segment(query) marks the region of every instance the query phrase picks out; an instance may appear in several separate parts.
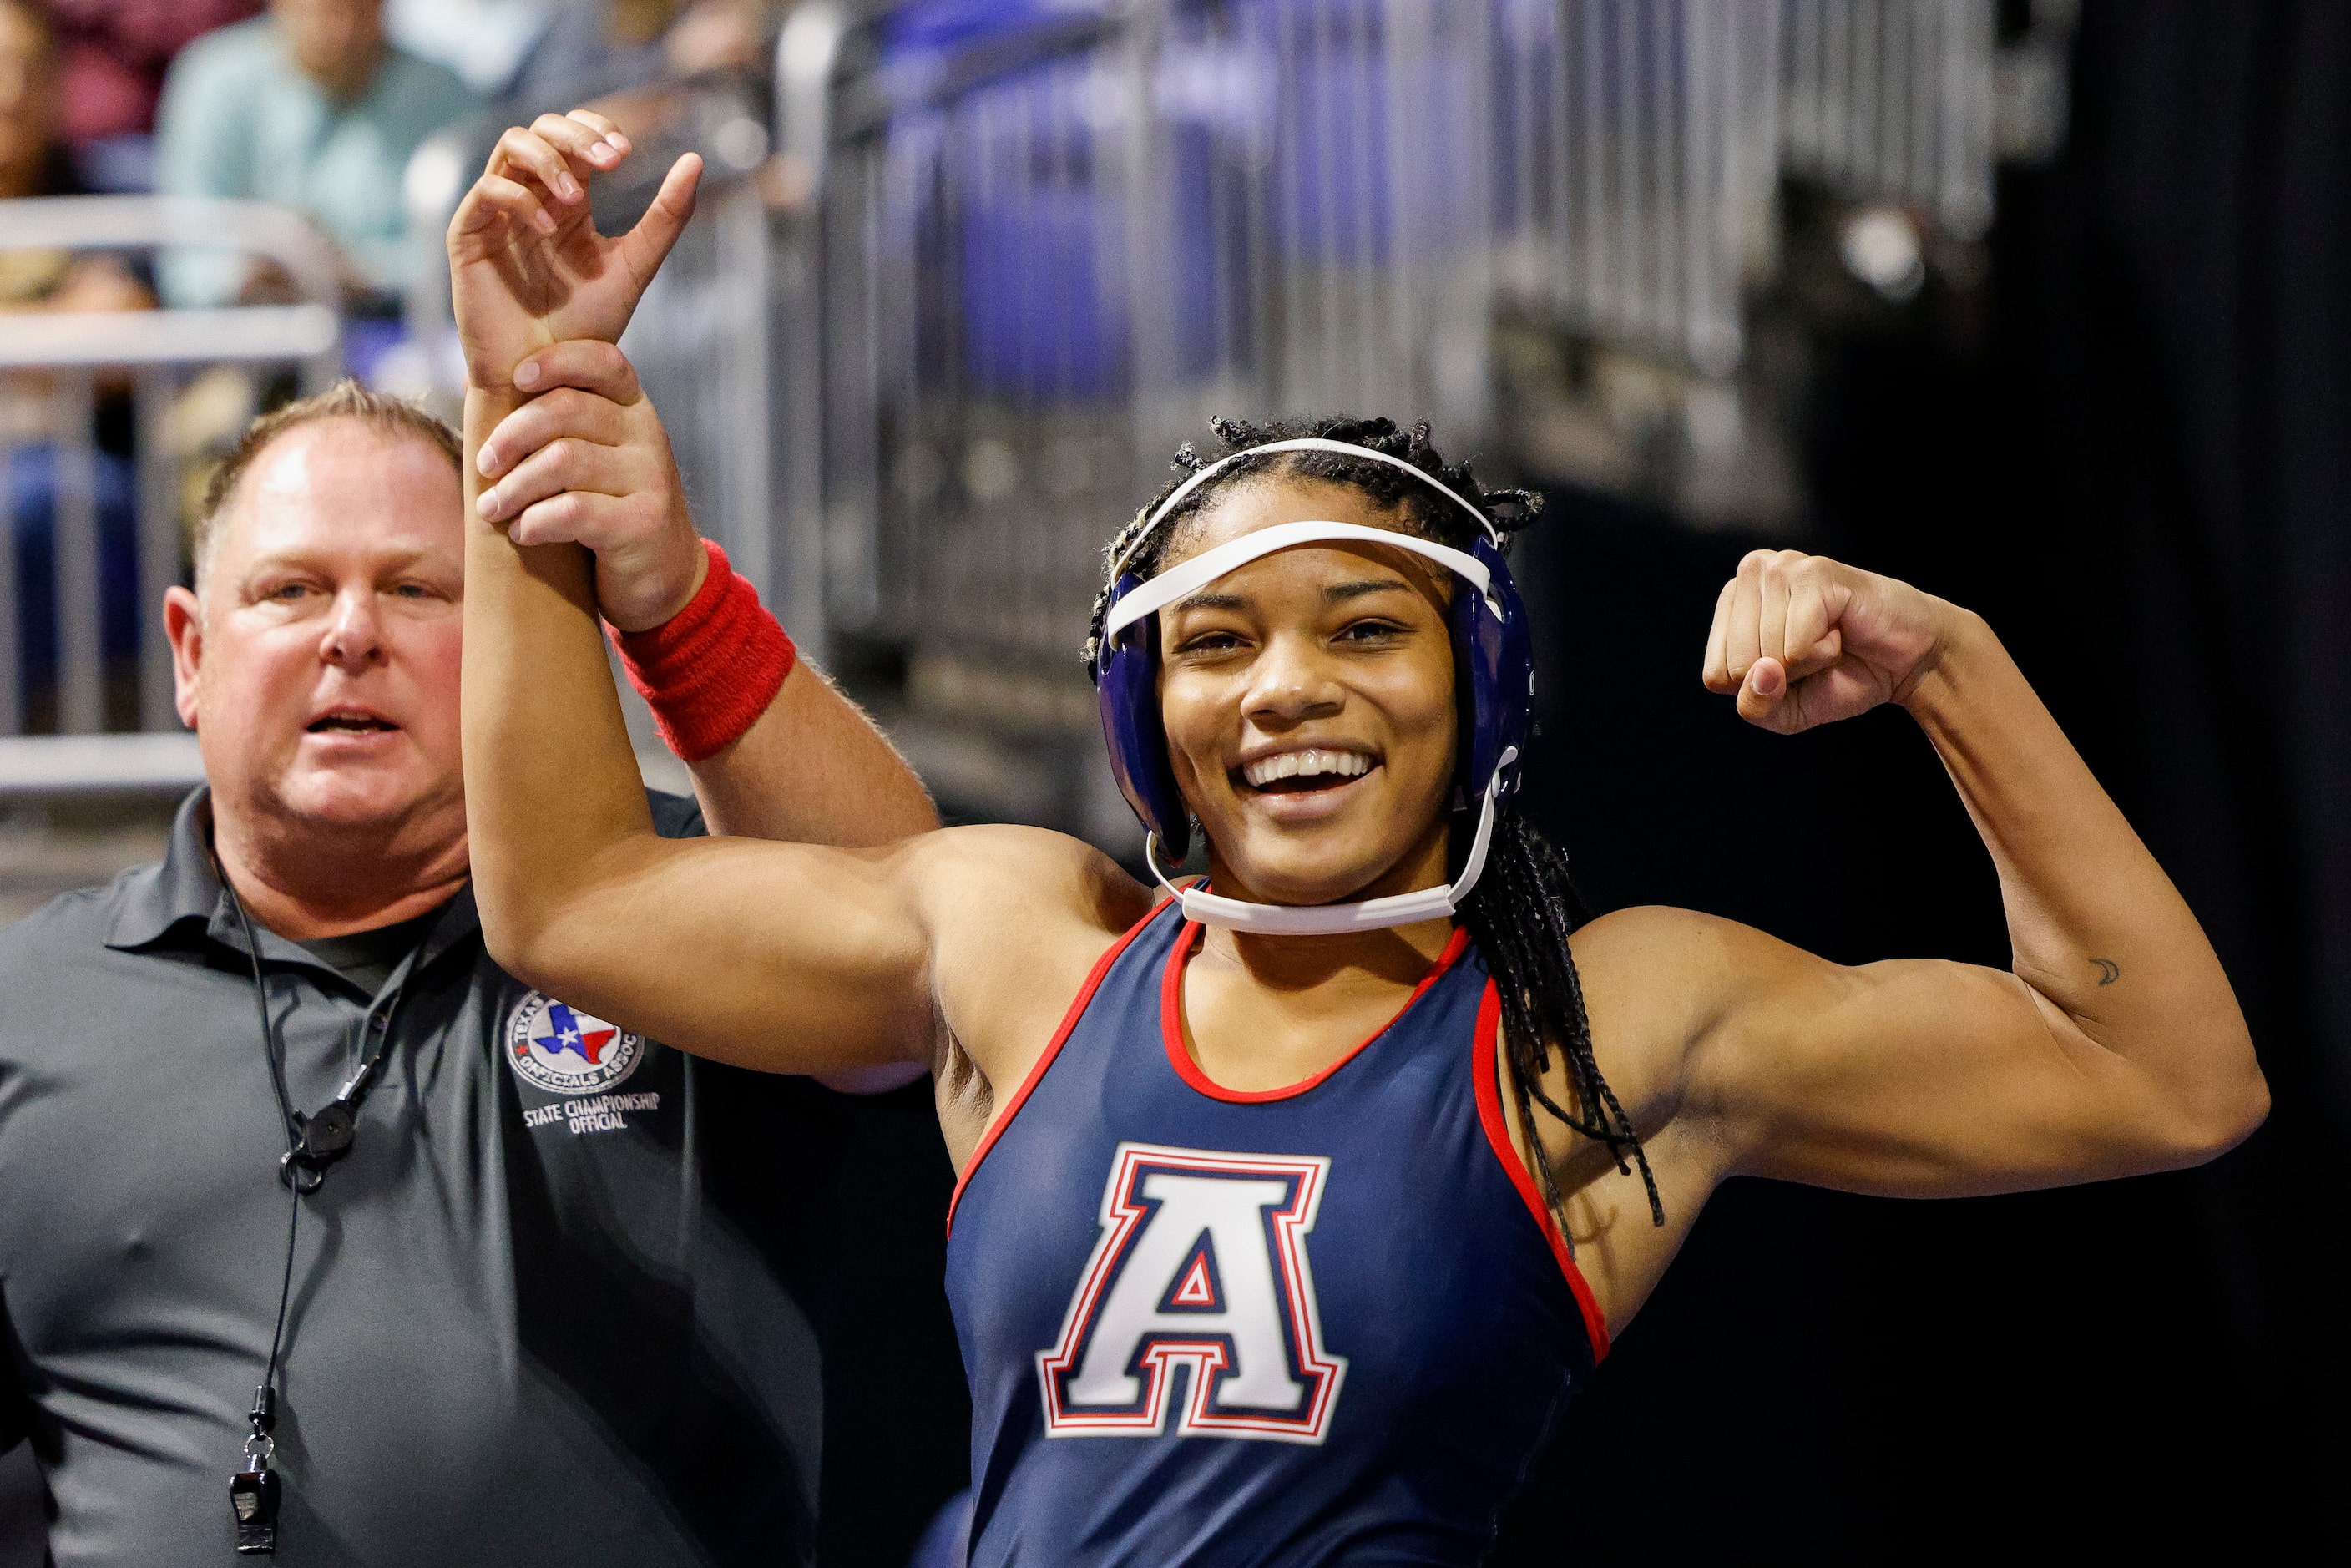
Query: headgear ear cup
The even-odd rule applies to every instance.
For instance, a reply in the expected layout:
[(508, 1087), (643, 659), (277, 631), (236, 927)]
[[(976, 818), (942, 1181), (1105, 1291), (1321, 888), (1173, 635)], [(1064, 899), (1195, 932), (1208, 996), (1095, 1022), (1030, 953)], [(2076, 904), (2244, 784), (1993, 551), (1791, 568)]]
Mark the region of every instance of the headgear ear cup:
[(1472, 804), (1482, 797), (1506, 756), (1517, 753), (1510, 765), (1513, 777), (1503, 781), (1504, 795), (1515, 787), (1517, 760), (1525, 755), (1531, 724), (1532, 655), (1524, 608), (1502, 552), (1489, 538), (1479, 538), (1471, 552), (1490, 573), (1490, 587), (1483, 596), (1465, 582), (1452, 607), (1452, 630), (1457, 665), (1466, 672), (1468, 711), (1464, 716), (1464, 800)]
[[(1126, 629), (1115, 641), (1104, 640), (1095, 674), (1099, 706), (1113, 777), (1122, 794), (1166, 855), (1178, 864), (1189, 852), (1190, 818), (1171, 768), (1158, 699), (1156, 618), (1151, 615)], [(1110, 605), (1142, 585), (1132, 574), (1119, 578)]]

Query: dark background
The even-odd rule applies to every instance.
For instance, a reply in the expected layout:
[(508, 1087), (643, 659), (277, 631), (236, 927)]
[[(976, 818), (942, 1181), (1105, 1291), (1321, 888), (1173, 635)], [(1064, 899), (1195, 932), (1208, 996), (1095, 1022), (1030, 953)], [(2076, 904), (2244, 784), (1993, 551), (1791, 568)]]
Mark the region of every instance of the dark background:
[[(2071, 145), (2054, 168), (2005, 176), (1982, 308), (1928, 294), (1833, 337), (1802, 427), (1820, 549), (1909, 580), (1986, 613), (2205, 923), (2237, 987), (2276, 1098), (2270, 1123), (2208, 1169), (2069, 1191), (1943, 1204), (1895, 1203), (1745, 1180), (1727, 1187), (1539, 1465), (1498, 1560), (1507, 1564), (2152, 1558), (2345, 1560), (2346, 1186), (2341, 1136), (2351, 1105), (2351, 7), (2136, 1), (2086, 5), (2077, 42)], [(1742, 918), (1840, 961), (1930, 954), (2005, 964), (2008, 946), (1991, 867), (1925, 740), (1898, 711), (1791, 740), (1746, 728), (1697, 684), (1700, 635), (1719, 583), (1752, 540), (1692, 535), (1593, 498), (1564, 497), (1526, 574), (1553, 646), (1537, 778), (1552, 789), (1543, 814), (1596, 908), (1665, 901)]]

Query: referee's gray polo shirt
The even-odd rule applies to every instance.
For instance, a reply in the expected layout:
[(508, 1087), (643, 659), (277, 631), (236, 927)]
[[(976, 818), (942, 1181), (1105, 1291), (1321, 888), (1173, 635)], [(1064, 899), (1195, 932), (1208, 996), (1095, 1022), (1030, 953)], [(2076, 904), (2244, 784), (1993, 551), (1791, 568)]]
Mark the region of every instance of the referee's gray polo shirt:
[[(817, 1345), (795, 1296), (794, 1235), (773, 1198), (808, 1181), (825, 1092), (702, 1062), (575, 1014), (523, 987), (486, 957), (468, 892), (432, 925), (393, 1019), (394, 1046), (361, 1117), (355, 1149), (303, 1206), (286, 1337), (277, 1455), (286, 1487), (280, 1563), (649, 1564), (807, 1562), (812, 1543), (820, 1408)], [(277, 1302), (290, 1199), (275, 1175), (284, 1139), (267, 1071), (244, 945), (208, 862), (208, 802), (201, 790), (181, 808), (165, 862), (62, 898), (0, 935), (0, 1449), (28, 1432), (55, 1503), (51, 1546), (57, 1564), (221, 1564), (232, 1561), (228, 1494)], [(352, 1065), (352, 1029), (371, 998), (298, 946), (262, 932), (266, 973), (296, 1105), (308, 1113), (330, 1099)], [(656, 797), (665, 832), (699, 831), (692, 803)]]

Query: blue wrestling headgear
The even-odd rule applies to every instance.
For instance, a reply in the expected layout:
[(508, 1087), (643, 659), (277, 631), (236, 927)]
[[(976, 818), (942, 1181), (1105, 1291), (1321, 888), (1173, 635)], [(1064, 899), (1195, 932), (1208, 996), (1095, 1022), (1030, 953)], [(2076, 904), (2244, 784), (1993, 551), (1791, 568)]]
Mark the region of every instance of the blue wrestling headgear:
[[(1531, 723), (1532, 655), (1525, 612), (1504, 558), (1501, 536), (1485, 513), (1426, 470), (1384, 452), (1325, 437), (1274, 441), (1232, 454), (1194, 474), (1156, 508), (1112, 569), (1113, 582), (1092, 671), (1113, 768), (1121, 791), (1146, 829), (1145, 857), (1163, 885), (1170, 886), (1156, 856), (1162, 847), (1179, 862), (1189, 850), (1190, 818), (1170, 766), (1156, 687), (1159, 656), (1155, 613), (1249, 562), (1282, 549), (1330, 539), (1357, 539), (1408, 551), (1444, 565), (1468, 585), (1451, 609), (1452, 644), (1464, 695), (1462, 792), (1481, 812), (1461, 874), (1451, 885), (1349, 904), (1310, 906), (1261, 905), (1195, 889), (1179, 894), (1186, 918), (1211, 925), (1278, 935), (1321, 935), (1374, 929), (1449, 915), (1481, 873), (1499, 800), (1515, 788)], [(1326, 452), (1397, 468), (1446, 497), (1477, 522), (1479, 537), (1468, 552), (1407, 534), (1332, 521), (1301, 521), (1277, 525), (1235, 538), (1146, 581), (1125, 572), (1126, 564), (1185, 499), (1220, 471), (1240, 459), (1293, 451)]]

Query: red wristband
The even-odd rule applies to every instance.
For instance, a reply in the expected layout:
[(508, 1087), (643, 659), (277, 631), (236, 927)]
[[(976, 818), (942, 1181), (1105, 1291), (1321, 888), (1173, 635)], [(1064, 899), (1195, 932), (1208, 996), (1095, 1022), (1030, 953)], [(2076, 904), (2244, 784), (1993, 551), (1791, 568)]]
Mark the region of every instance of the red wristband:
[(721, 546), (705, 538), (710, 567), (705, 583), (690, 602), (667, 622), (643, 631), (625, 633), (608, 627), (632, 686), (647, 700), (668, 748), (688, 763), (705, 760), (741, 737), (772, 702), (797, 659), (796, 648), (775, 617), (763, 607), (752, 584), (733, 570)]

